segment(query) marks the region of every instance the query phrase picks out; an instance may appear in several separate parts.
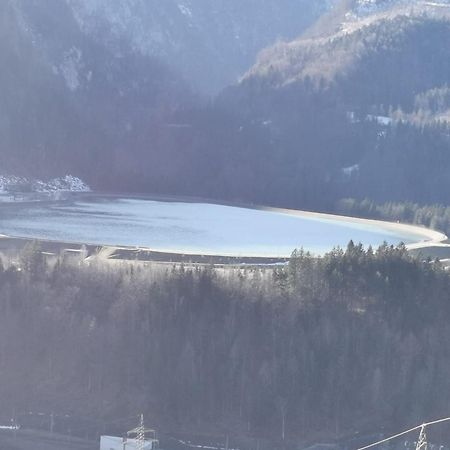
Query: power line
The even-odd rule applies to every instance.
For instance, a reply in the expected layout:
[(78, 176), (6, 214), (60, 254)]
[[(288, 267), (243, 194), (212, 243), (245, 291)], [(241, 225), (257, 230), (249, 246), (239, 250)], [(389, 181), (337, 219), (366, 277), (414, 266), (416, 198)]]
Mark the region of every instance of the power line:
[(440, 419), (436, 420), (419, 425), (407, 430), (389, 437), (376, 442), (358, 449), (356, 450), (365, 450), (367, 449), (386, 442), (414, 431), (419, 429), (424, 430), (426, 426), (428, 426), (448, 421), (450, 421), (450, 417)]

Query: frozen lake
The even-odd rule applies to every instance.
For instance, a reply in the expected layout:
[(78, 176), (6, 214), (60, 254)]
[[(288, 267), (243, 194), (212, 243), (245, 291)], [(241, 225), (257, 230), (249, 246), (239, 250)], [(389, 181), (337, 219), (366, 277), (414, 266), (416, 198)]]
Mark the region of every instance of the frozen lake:
[(111, 198), (90, 196), (76, 200), (57, 203), (12, 204), (0, 206), (0, 233), (12, 236), (81, 243), (139, 247), (145, 247), (153, 250), (175, 253), (216, 255), (285, 257), (290, 255), (293, 249), (302, 247), (316, 254), (322, 254), (337, 245), (345, 247), (350, 240), (368, 245), (378, 246), (385, 241), (392, 244), (417, 242), (426, 239), (425, 234), (418, 229), (403, 230), (394, 224), (357, 222), (350, 219), (341, 220), (332, 216), (295, 214), (284, 211), (262, 210), (212, 204), (171, 201), (161, 201), (127, 198)]

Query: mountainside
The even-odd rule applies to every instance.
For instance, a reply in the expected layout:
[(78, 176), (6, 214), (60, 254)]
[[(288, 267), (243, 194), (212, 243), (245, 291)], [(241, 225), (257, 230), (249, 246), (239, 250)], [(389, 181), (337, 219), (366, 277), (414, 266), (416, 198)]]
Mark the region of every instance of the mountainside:
[(350, 32), (339, 32), (331, 37), (295, 41), (288, 44), (280, 44), (263, 52), (259, 61), (245, 77), (244, 84), (262, 84), (271, 89), (285, 88), (292, 84), (310, 84), (318, 89), (326, 89), (335, 94), (349, 107), (368, 109), (375, 108), (379, 110), (390, 107), (411, 109), (416, 94), (437, 87), (441, 87), (448, 82), (450, 66), (449, 47), (440, 44), (448, 41), (450, 34), (450, 21), (444, 18), (428, 18), (400, 15), (393, 18), (382, 18), (362, 28), (358, 28)]
[[(215, 59), (216, 50), (230, 41), (218, 28), (230, 32), (232, 21), (247, 31), (245, 42), (252, 33), (269, 39), (269, 35), (244, 24), (258, 10), (258, 27), (270, 20), (288, 26), (295, 9), (276, 7), (274, 2), (244, 3), (159, 2), (149, 9), (150, 3), (133, 0), (117, 2), (74, 0), (49, 0), (44, 6), (39, 0), (19, 0), (0, 3), (0, 63), (4, 69), (0, 75), (0, 132), (2, 136), (0, 160), (4, 174), (54, 178), (69, 173), (82, 178), (95, 189), (193, 195), (315, 209), (330, 209), (343, 197), (356, 195), (382, 201), (449, 202), (448, 188), (450, 168), (448, 120), (449, 115), (450, 47), (442, 44), (450, 41), (450, 3), (387, 1), (342, 1), (303, 36), (290, 42), (279, 42), (260, 53), (258, 60), (237, 85), (225, 89), (212, 103), (194, 95), (172, 65), (184, 72), (188, 67), (171, 51), (185, 52), (190, 67), (215, 80), (214, 71), (223, 68)], [(197, 43), (216, 49), (208, 56), (183, 33), (195, 28)], [(220, 11), (221, 28), (207, 17), (212, 11)], [(195, 48), (203, 56), (196, 61), (189, 52)], [(230, 53), (223, 52), (224, 61), (234, 61)], [(209, 69), (201, 69), (200, 61), (208, 61)]]
[(3, 171), (18, 174), (29, 174), (42, 176), (61, 175), (68, 170), (94, 179), (98, 170), (107, 170), (113, 156), (133, 132), (141, 135), (145, 129), (159, 117), (171, 111), (179, 103), (189, 97), (189, 89), (165, 65), (156, 59), (129, 51), (121, 55), (115, 55), (104, 45), (95, 41), (81, 31), (69, 7), (63, 1), (51, 0), (44, 3), (32, 0), (15, 0), (0, 3), (0, 62), (2, 69), (0, 76), (0, 130), (2, 137), (0, 156)]
[[(3, 173), (44, 177), (60, 176), (68, 172), (84, 177), (92, 186), (148, 189), (149, 169), (155, 172), (151, 180), (151, 189), (165, 189), (178, 178), (177, 157), (167, 147), (172, 134), (178, 134), (184, 125), (173, 121), (172, 112), (199, 103), (191, 94), (190, 83), (208, 90), (219, 88), (245, 71), (252, 63), (257, 52), (280, 36), (296, 36), (331, 3), (327, 0), (311, 3), (301, 0), (286, 0), (281, 8), (278, 1), (269, 0), (262, 2), (157, 1), (48, 0), (45, 4), (37, 0), (8, 0), (0, 3), (1, 38), (0, 49), (0, 63), (3, 69), (0, 75), (0, 132), (2, 136), (0, 147), (0, 161)], [(186, 147), (186, 143), (177, 141), (176, 146)], [(185, 75), (186, 83), (179, 72)]]
[[(410, 80), (411, 76), (417, 79), (416, 84), (430, 87), (445, 83), (448, 79), (448, 47), (441, 44), (447, 41), (450, 23), (450, 3), (432, 4), (428, 2), (410, 2), (408, 8), (403, 7), (404, 2), (384, 0), (383, 4), (395, 4), (390, 9), (375, 9), (376, 13), (359, 17), (354, 13), (360, 11), (362, 0), (358, 4), (351, 8), (341, 17), (334, 17), (333, 33), (323, 29), (322, 35), (311, 38), (300, 38), (290, 42), (279, 43), (261, 52), (257, 62), (242, 80), (252, 82), (256, 79), (272, 87), (282, 87), (291, 83), (309, 81), (335, 86), (347, 80), (365, 77), (363, 81), (371, 89), (387, 83), (375, 78), (387, 78), (396, 90), (403, 87), (399, 80)], [(366, 74), (359, 72), (370, 64)], [(389, 105), (396, 100), (387, 99)], [(414, 87), (410, 93), (417, 93)], [(370, 76), (375, 79), (371, 83)]]
[(213, 93), (236, 81), (253, 63), (258, 52), (278, 39), (291, 39), (299, 35), (336, 1), (334, 0), (214, 0), (71, 0), (67, 0), (81, 29), (88, 35), (105, 44), (117, 55), (123, 52), (123, 43), (128, 43), (135, 53), (153, 56), (160, 58), (181, 72), (188, 81), (200, 92)]
[(446, 120), (450, 106), (448, 102), (448, 86), (450, 82), (450, 47), (442, 44), (450, 41), (450, 5), (416, 1), (405, 8), (401, 2), (393, 2), (390, 8), (379, 8), (373, 13), (358, 18), (346, 4), (345, 14), (332, 18), (334, 25), (318, 35), (320, 23), (311, 35), (286, 43), (279, 43), (261, 53), (258, 61), (238, 85), (225, 91), (220, 98), (220, 104), (230, 110), (239, 110), (248, 121), (260, 124), (271, 142), (272, 152), (276, 154), (267, 164), (278, 166), (279, 174), (270, 183), (274, 185), (297, 205), (328, 208), (333, 199), (346, 196), (370, 197), (377, 200), (412, 200), (420, 202), (450, 202), (448, 194), (450, 159), (450, 139)]

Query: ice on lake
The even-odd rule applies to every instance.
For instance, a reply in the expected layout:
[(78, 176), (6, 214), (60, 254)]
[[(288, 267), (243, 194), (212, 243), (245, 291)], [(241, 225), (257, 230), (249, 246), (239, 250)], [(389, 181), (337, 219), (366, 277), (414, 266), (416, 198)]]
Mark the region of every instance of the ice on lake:
[(336, 246), (345, 247), (351, 239), (366, 245), (378, 246), (385, 241), (391, 244), (410, 243), (423, 239), (423, 235), (395, 232), (389, 227), (382, 224), (365, 224), (320, 217), (307, 217), (280, 211), (252, 209), (214, 204), (122, 198), (89, 197), (71, 202), (2, 206), (0, 210), (0, 233), (14, 236), (70, 242), (150, 248), (159, 251), (189, 254), (286, 257), (296, 248), (303, 248), (317, 254), (322, 254)]

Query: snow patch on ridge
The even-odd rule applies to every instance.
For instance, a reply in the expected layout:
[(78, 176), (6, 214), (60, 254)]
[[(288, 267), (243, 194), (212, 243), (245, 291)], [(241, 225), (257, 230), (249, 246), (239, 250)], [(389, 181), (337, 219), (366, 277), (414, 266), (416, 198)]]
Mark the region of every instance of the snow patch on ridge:
[(62, 192), (87, 192), (91, 191), (90, 187), (79, 178), (71, 175), (66, 175), (65, 177), (61, 177), (53, 179), (48, 182), (43, 182), (39, 180), (36, 180), (35, 183), (38, 192), (53, 192), (57, 191)]
[(0, 193), (6, 193), (14, 190), (18, 191), (20, 190), (37, 193), (73, 192), (87, 192), (91, 191), (90, 187), (84, 182), (80, 178), (69, 175), (62, 177), (52, 179), (46, 182), (38, 179), (33, 179), (11, 175), (0, 175)]
[(67, 87), (72, 91), (74, 91), (78, 89), (80, 85), (79, 73), (83, 67), (82, 58), (82, 54), (81, 50), (73, 46), (71, 49), (64, 53), (63, 62), (61, 63), (59, 68), (66, 82)]

